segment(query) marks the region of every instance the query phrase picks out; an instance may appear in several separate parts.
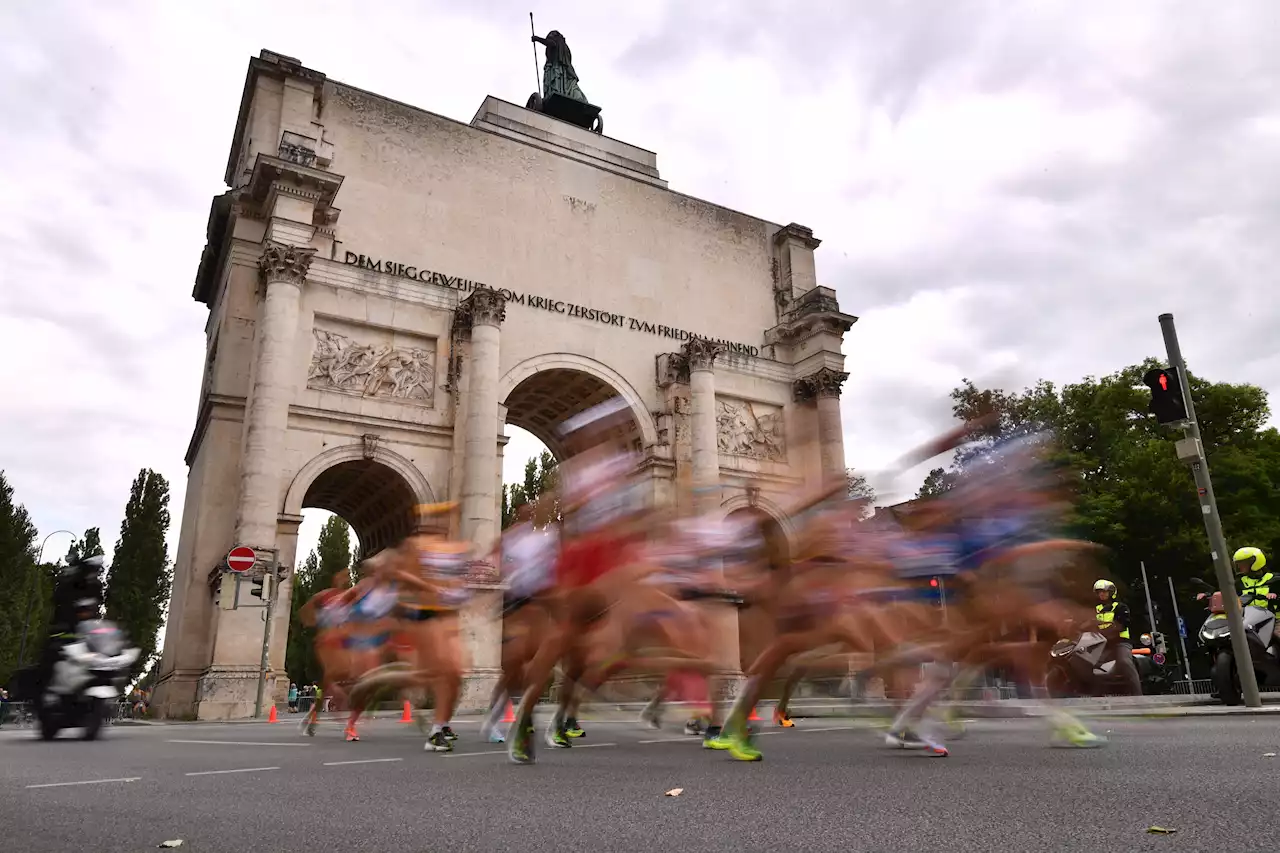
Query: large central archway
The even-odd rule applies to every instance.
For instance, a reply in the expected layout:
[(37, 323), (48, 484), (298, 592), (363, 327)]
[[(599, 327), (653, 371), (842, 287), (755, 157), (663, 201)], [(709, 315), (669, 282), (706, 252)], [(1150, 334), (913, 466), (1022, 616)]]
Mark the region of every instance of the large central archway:
[(621, 396), (629, 405), (632, 415), (629, 422), (615, 429), (611, 437), (617, 444), (637, 452), (656, 443), (656, 430), (652, 417), (636, 390), (611, 368), (586, 357), (563, 353), (556, 353), (532, 358), (520, 363), (506, 374), (499, 383), (499, 397), (506, 411), (505, 422), (528, 432), (541, 441), (557, 459), (564, 459), (564, 446), (557, 430), (565, 420), (615, 396)]

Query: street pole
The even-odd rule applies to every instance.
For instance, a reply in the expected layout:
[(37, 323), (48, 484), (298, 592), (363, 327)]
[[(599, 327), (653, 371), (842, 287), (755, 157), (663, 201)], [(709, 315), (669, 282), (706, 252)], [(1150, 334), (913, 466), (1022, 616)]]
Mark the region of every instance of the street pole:
[(1140, 561), (1140, 568), (1143, 580), (1144, 590), (1146, 598), (1147, 607), (1152, 636), (1152, 642), (1154, 647), (1157, 630), (1149, 584), (1144, 561)]
[(39, 567), (44, 564), (44, 554), (47, 543), (52, 536), (61, 533), (67, 533), (75, 537), (74, 532), (67, 530), (57, 530), (47, 535), (42, 543), (39, 560), (32, 576), (32, 583), (29, 591), (23, 630), (21, 635), (18, 662), (18, 669), (22, 668), (25, 662), (25, 648), (34, 602), (34, 593), (39, 584)]
[(1166, 579), (1168, 580), (1175, 618), (1179, 627), (1179, 637), (1186, 676), (1188, 683), (1188, 690), (1190, 691), (1191, 674), (1183, 629), (1181, 628), (1186, 624), (1182, 622), (1176, 598), (1176, 593), (1171, 575)]
[(1178, 374), (1181, 393), (1187, 416), (1184, 428), (1186, 438), (1179, 445), (1179, 458), (1190, 461), (1212, 554), (1216, 576), (1226, 610), (1235, 661), (1246, 707), (1261, 708), (1261, 701), (1244, 627), (1240, 602), (1236, 592), (1228, 548), (1223, 531), (1192, 399), (1186, 366), (1181, 353), (1172, 314), (1164, 313), (1159, 318), (1170, 365)]
[(272, 637), (274, 607), (277, 595), (278, 581), (278, 567), (277, 552), (273, 551), (267, 568), (268, 582), (271, 588), (267, 598), (265, 610), (265, 621), (255, 705), (255, 717), (262, 717), (265, 690), (269, 665), (270, 644)]

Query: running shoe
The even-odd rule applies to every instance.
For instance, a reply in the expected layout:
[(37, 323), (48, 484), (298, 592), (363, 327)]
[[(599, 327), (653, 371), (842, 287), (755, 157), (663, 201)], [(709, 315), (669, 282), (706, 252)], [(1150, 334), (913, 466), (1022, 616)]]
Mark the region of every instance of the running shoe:
[(730, 748), (730, 740), (723, 732), (722, 728), (718, 726), (709, 726), (703, 734), (703, 748), (707, 749), (726, 750)]
[(1067, 723), (1055, 726), (1051, 739), (1051, 746), (1058, 748), (1071, 748), (1084, 749), (1101, 747), (1106, 743), (1106, 739), (1091, 732), (1080, 723)]
[(563, 724), (556, 725), (554, 720), (545, 731), (545, 741), (548, 746), (555, 748), (570, 748), (572, 745), (571, 741), (567, 735)]
[(535, 754), (533, 740), (533, 732), (531, 728), (518, 725), (512, 726), (513, 734), (508, 745), (508, 754), (510, 762), (522, 764), (531, 764), (535, 762)]
[(452, 744), (446, 734), (446, 730), (442, 730), (433, 734), (429, 737), (424, 745), (424, 750), (434, 752), (448, 752), (452, 750)]
[(702, 720), (698, 718), (694, 718), (687, 721), (684, 726), (684, 732), (686, 735), (695, 736), (703, 734)]
[(455, 741), (458, 739), (458, 735), (448, 726), (442, 727), (442, 732), (445, 738), (450, 741)]
[(639, 723), (642, 728), (655, 731), (660, 730), (661, 726), (660, 716), (657, 709), (647, 705), (641, 712), (639, 718)]
[(573, 739), (584, 737), (586, 733), (581, 727), (576, 717), (567, 717), (563, 730), (566, 736)]
[(728, 749), (730, 756), (736, 760), (750, 762), (761, 761), (763, 756), (760, 750), (754, 746), (749, 735), (745, 734), (729, 735), (729, 744)]
[(950, 753), (943, 744), (931, 738), (919, 734), (909, 729), (891, 731), (885, 735), (885, 744), (895, 748), (921, 750), (934, 757), (947, 757)]
[(344, 731), (344, 735), (346, 742), (358, 742), (360, 739), (357, 732), (353, 726), (347, 726)]
[(794, 721), (788, 716), (786, 712), (775, 709), (773, 716), (774, 725), (784, 728), (790, 728), (795, 727)]

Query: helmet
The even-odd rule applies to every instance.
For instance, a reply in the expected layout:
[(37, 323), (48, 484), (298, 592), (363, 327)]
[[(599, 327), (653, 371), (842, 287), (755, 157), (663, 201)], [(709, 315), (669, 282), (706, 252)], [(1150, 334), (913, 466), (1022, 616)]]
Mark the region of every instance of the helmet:
[(1117, 590), (1116, 586), (1111, 580), (1101, 579), (1096, 581), (1093, 587), (1095, 593), (1100, 592), (1107, 592), (1110, 597), (1114, 597)]
[(1233, 555), (1232, 559), (1238, 571), (1245, 572), (1261, 571), (1266, 565), (1266, 558), (1264, 554), (1259, 548), (1250, 546), (1238, 549)]

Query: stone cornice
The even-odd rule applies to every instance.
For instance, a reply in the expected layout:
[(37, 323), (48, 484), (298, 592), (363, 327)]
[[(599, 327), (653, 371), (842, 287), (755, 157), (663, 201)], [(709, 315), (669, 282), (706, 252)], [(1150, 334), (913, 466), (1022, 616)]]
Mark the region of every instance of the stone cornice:
[(841, 311), (834, 290), (824, 287), (818, 287), (803, 294), (792, 302), (782, 316), (781, 323), (764, 333), (766, 343), (778, 345), (792, 345), (799, 341), (824, 333), (841, 336), (856, 323), (858, 318)]
[(841, 387), (850, 375), (846, 372), (833, 370), (825, 366), (817, 371), (796, 381), (793, 386), (795, 399), (798, 403), (817, 398), (839, 398), (841, 394)]
[(821, 240), (814, 237), (812, 229), (795, 223), (790, 223), (777, 231), (773, 238), (776, 245), (780, 245), (789, 239), (795, 239), (810, 250), (816, 250), (821, 244)]
[(261, 210), (265, 205), (270, 194), (281, 192), (280, 185), (292, 184), (302, 190), (316, 193), (312, 199), (318, 208), (327, 208), (332, 205), (344, 180), (343, 176), (312, 167), (305, 166), (282, 158), (259, 153), (256, 157), (251, 176), (241, 195), (242, 200), (250, 202)]

